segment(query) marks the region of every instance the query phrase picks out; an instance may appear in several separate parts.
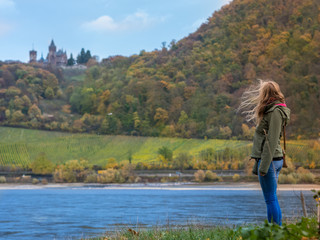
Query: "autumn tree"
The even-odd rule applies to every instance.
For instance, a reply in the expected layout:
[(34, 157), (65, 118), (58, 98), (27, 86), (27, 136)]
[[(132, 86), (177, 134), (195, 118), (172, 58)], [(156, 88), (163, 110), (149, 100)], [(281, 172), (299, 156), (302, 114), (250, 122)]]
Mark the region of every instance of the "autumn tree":
[(42, 154), (38, 155), (36, 159), (30, 164), (30, 168), (31, 168), (33, 173), (38, 174), (49, 174), (53, 173), (55, 165), (54, 167), (54, 165), (46, 156), (44, 153), (40, 153)]

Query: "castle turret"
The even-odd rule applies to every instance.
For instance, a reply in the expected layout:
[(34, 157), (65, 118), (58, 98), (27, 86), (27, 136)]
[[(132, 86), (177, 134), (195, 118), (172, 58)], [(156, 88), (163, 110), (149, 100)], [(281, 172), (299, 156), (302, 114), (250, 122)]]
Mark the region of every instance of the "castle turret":
[(32, 50), (30, 51), (29, 52), (29, 63), (36, 62), (37, 60), (37, 51), (33, 50)]
[(49, 47), (49, 51), (47, 59), (49, 64), (53, 65), (54, 67), (56, 64), (56, 47), (54, 43), (53, 38)]

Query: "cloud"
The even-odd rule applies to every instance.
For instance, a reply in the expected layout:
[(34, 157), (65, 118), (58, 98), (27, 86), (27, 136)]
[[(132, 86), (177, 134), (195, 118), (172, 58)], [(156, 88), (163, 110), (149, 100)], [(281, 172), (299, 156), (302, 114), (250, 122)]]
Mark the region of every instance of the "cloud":
[(111, 17), (107, 15), (102, 16), (94, 20), (89, 22), (86, 22), (81, 26), (85, 29), (89, 31), (102, 32), (120, 32), (128, 30), (141, 30), (147, 28), (156, 23), (164, 21), (165, 19), (164, 17), (160, 18), (155, 17), (151, 17), (150, 15), (143, 11), (138, 11), (133, 14), (131, 14), (127, 16), (123, 19), (119, 21), (116, 21)]

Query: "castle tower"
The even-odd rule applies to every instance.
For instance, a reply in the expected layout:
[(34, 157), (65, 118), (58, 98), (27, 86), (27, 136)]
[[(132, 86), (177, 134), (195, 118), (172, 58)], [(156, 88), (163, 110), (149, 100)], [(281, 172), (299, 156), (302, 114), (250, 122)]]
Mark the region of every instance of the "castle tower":
[(29, 63), (36, 62), (37, 60), (37, 51), (33, 50), (32, 50), (30, 51), (29, 52)]
[(53, 38), (49, 47), (49, 51), (47, 59), (49, 64), (53, 65), (54, 67), (56, 64), (56, 47), (54, 43)]

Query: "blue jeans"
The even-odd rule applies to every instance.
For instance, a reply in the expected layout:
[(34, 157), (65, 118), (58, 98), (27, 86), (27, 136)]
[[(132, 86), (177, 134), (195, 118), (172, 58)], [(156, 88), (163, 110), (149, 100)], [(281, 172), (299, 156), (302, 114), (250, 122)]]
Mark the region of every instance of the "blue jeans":
[[(267, 206), (267, 210), (268, 222), (272, 222), (272, 221), (279, 225), (282, 225), (282, 216), (281, 211), (276, 193), (277, 189), (277, 182), (280, 171), (282, 168), (283, 164), (283, 160), (279, 160), (281, 161), (272, 161), (268, 170), (268, 173), (264, 176), (260, 176), (260, 173), (259, 176), (259, 180), (263, 193), (265, 201)], [(258, 165), (259, 168), (260, 164), (261, 160), (259, 160)]]

